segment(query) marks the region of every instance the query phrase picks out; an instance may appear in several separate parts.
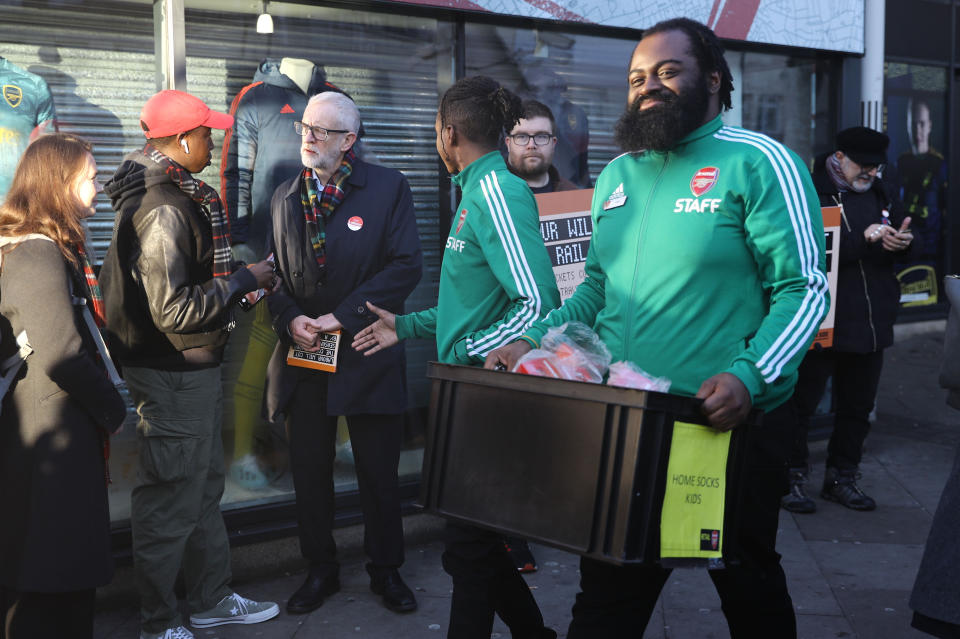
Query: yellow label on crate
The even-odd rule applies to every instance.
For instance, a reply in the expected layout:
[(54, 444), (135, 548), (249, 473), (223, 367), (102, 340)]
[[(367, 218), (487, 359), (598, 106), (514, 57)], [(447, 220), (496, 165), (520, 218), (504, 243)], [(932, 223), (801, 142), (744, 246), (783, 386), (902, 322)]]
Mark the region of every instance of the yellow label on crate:
[(721, 558), (726, 486), (726, 470), (731, 432), (720, 433), (709, 427), (676, 421), (674, 425), (667, 472), (666, 488), (661, 516), (661, 558)]

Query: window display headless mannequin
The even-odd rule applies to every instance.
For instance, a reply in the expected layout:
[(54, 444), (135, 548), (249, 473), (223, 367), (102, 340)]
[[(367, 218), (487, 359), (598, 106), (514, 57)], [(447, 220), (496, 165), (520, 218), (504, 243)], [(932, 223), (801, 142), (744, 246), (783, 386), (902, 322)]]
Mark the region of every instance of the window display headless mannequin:
[(315, 66), (314, 62), (304, 59), (285, 57), (281, 59), (280, 72), (291, 80), (302, 90), (304, 94), (308, 94), (310, 84)]
[[(275, 343), (275, 339), (269, 326), (269, 314), (265, 306), (257, 307), (253, 320), (254, 326), (247, 329), (247, 333), (237, 333), (233, 339), (238, 339), (241, 334), (246, 335), (249, 342), (236, 380), (237, 386), (234, 391), (234, 458), (231, 464), (231, 476), (245, 488), (253, 490), (265, 488), (278, 474), (277, 466), (283, 467), (286, 463), (273, 459), (263, 465), (256, 460), (253, 454), (254, 432), (259, 422), (258, 407), (262, 399), (263, 374)], [(280, 63), (279, 72), (287, 77), (307, 96), (316, 65), (311, 60), (283, 57)]]

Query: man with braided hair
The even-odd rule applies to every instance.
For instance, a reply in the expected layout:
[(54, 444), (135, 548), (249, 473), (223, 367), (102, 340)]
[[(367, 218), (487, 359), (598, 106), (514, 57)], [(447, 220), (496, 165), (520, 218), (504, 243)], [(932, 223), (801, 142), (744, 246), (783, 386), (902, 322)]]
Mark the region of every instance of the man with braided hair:
[[(548, 255), (540, 235), (538, 212), (532, 192), (522, 179), (510, 173), (498, 149), (500, 136), (512, 129), (522, 115), (520, 99), (486, 76), (474, 76), (457, 81), (442, 97), (435, 124), (437, 150), (455, 185), (460, 187), (463, 195), (454, 215), (441, 267), (438, 303), (434, 308), (399, 316), (368, 303), (380, 319), (356, 336), (352, 346), (370, 356), (411, 337), (435, 338), (441, 362), (479, 366), (493, 349), (517, 339), (531, 324), (559, 305), (559, 294)], [(557, 634), (545, 626), (536, 601), (508, 555), (501, 537), (474, 527), (450, 523), (442, 563), (454, 581), (448, 635), (449, 639), (489, 639), (495, 612), (506, 623), (515, 639), (553, 639)]]

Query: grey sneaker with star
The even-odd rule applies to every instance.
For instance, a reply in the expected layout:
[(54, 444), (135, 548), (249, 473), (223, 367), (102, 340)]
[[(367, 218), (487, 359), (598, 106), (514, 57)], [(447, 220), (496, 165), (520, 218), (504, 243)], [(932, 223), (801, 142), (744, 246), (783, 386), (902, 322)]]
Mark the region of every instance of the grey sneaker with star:
[(153, 633), (141, 632), (140, 639), (194, 639), (194, 634), (182, 625), (174, 628), (169, 628), (159, 633)]
[(235, 593), (224, 597), (213, 609), (190, 615), (190, 624), (195, 627), (208, 627), (229, 624), (256, 624), (270, 619), (279, 615), (279, 606), (273, 602), (258, 602), (247, 599)]

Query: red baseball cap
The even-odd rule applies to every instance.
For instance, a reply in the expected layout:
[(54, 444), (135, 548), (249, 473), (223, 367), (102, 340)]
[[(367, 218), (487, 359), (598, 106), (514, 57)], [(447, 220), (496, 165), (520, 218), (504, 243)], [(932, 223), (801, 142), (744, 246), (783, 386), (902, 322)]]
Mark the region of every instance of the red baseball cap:
[(141, 127), (148, 139), (165, 137), (189, 131), (200, 126), (205, 126), (216, 129), (228, 129), (233, 126), (234, 118), (228, 114), (211, 110), (202, 100), (188, 93), (176, 90), (164, 90), (157, 93), (148, 100), (143, 107), (140, 116)]

